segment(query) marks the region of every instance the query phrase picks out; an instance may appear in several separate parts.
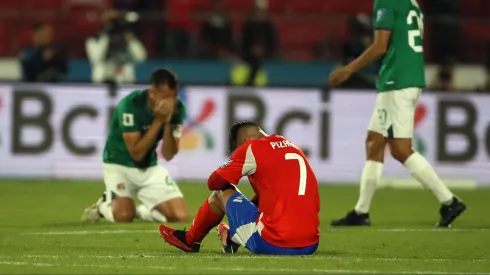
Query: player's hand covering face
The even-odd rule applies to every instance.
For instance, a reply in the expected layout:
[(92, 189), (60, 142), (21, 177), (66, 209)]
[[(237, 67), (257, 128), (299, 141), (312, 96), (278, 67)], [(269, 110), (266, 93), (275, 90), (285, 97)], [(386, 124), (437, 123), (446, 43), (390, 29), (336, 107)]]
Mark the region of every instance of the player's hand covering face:
[(172, 116), (174, 112), (177, 101), (177, 98), (165, 98), (156, 102), (154, 110), (154, 114), (156, 118), (164, 120), (166, 123), (170, 122)]
[(156, 85), (158, 86), (153, 85), (149, 91), (149, 96), (153, 103), (153, 110), (156, 118), (161, 119), (168, 123), (170, 120), (175, 109), (175, 105), (177, 104), (177, 93), (175, 89), (171, 89), (168, 85)]

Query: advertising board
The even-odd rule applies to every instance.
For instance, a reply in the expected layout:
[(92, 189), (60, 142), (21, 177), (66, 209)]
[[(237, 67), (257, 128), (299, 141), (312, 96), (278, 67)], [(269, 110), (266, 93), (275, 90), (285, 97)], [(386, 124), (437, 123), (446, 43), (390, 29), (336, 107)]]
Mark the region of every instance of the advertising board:
[[(328, 93), (319, 90), (250, 88), (204, 87), (192, 87), (183, 88), (179, 95), (187, 106), (188, 114), (179, 154), (170, 162), (161, 161), (177, 179), (194, 179), (205, 180), (212, 171), (228, 159), (228, 128), (236, 121), (246, 119), (258, 122), (269, 133), (281, 134), (300, 146), (306, 152), (320, 182), (328, 183), (357, 183), (364, 163), (364, 142), (368, 123), (374, 107), (377, 93), (362, 91), (332, 91)], [(101, 158), (110, 117), (119, 99), (140, 86), (124, 86), (111, 93), (106, 86), (82, 85), (0, 85), (0, 177), (45, 178), (78, 178), (101, 179)], [(490, 184), (490, 99), (489, 95), (426, 93), (420, 99), (415, 118), (414, 148), (429, 159), (443, 179), (475, 180), (480, 184)], [(410, 178), (409, 174), (402, 165), (387, 157), (383, 175), (388, 178)]]

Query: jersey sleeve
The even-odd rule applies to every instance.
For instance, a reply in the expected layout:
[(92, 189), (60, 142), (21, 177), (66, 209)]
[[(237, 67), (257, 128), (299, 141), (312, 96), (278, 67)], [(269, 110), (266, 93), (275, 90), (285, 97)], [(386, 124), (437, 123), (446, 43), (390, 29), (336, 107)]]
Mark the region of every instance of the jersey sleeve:
[(119, 116), (117, 118), (120, 126), (122, 130), (122, 132), (134, 132), (139, 131), (139, 126), (137, 122), (137, 114), (135, 110), (135, 106), (129, 101), (128, 100), (124, 100), (119, 103), (119, 104), (116, 109), (115, 115)]
[(381, 29), (389, 30), (393, 30), (395, 22), (395, 5), (397, 1), (389, 0), (375, 0), (374, 7), (374, 29), (378, 30)]
[(218, 168), (215, 172), (232, 184), (237, 184), (243, 176), (248, 176), (252, 175), (256, 172), (257, 166), (255, 156), (252, 150), (252, 144), (248, 143), (241, 146), (234, 151), (230, 158), (225, 164)]

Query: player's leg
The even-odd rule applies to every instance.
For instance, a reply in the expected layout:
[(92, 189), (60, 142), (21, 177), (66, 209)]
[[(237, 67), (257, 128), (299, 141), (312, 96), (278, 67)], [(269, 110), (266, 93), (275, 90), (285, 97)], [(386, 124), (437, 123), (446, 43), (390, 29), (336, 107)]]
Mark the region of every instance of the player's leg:
[[(221, 201), (216, 196), (216, 192), (213, 192), (204, 202), (198, 211), (189, 230), (190, 231), (180, 230), (176, 230), (165, 225), (160, 225), (159, 228), (160, 235), (170, 244), (186, 252), (198, 252), (200, 248), (200, 243), (209, 232), (213, 228), (221, 222), (225, 214), (224, 209), (221, 205)], [(225, 191), (227, 195), (232, 191)], [(237, 191), (231, 190), (235, 192)]]
[(229, 253), (235, 253), (240, 245), (245, 247), (254, 254), (279, 255), (309, 255), (314, 253), (318, 247), (318, 243), (307, 247), (293, 248), (285, 248), (272, 245), (262, 238), (260, 231), (262, 215), (258, 210), (258, 208), (241, 193), (233, 189), (214, 193), (210, 198), (216, 201), (215, 205), (225, 212), (230, 223), (229, 227), (223, 223), (219, 225), (218, 230), (220, 234), (220, 238), (223, 242), (223, 251)]
[(147, 221), (164, 223), (167, 222), (188, 222), (188, 211), (182, 193), (175, 182), (170, 176), (168, 172), (164, 167), (158, 165), (147, 169), (145, 179), (140, 188), (138, 195), (143, 204), (136, 208), (138, 217)]
[(106, 191), (98, 201), (93, 205), (85, 210), (81, 220), (88, 221), (95, 221), (97, 217), (103, 217), (110, 222), (131, 222), (135, 216), (135, 210), (132, 191), (135, 190), (126, 176), (127, 170), (130, 169), (119, 165), (111, 164), (103, 164), (103, 176), (106, 187)]
[(366, 161), (361, 175), (360, 186), (360, 191), (358, 200), (354, 210), (350, 211), (346, 216), (340, 219), (332, 221), (331, 225), (336, 226), (343, 226), (370, 225), (369, 212), (372, 199), (382, 174), (384, 158), (384, 154), (386, 145), (386, 140), (384, 136), (385, 132), (386, 117), (384, 109), (384, 104), (386, 95), (383, 93), (379, 93), (377, 99), (376, 106), (372, 114), (365, 143), (366, 157)]
[(415, 112), (421, 90), (417, 88), (409, 88), (394, 92), (393, 93), (390, 115), (392, 116), (392, 125), (388, 132), (389, 136), (388, 142), (392, 156), (406, 167), (414, 178), (422, 184), (426, 188), (432, 191), (442, 205), (440, 211), (441, 219), (437, 226), (447, 227), (458, 216), (465, 210), (466, 206), (457, 198), (454, 195), (440, 179), (429, 162), (420, 154), (412, 149), (412, 139), (414, 127), (414, 120)]
[(197, 252), (199, 249), (197, 245), (209, 232), (212, 228), (218, 225), (221, 221), (226, 212), (230, 223), (229, 229), (226, 225), (220, 225), (220, 236), (223, 242), (223, 251), (235, 253), (239, 245), (243, 245), (252, 252), (256, 253), (260, 252), (262, 240), (258, 234), (256, 221), (260, 214), (256, 206), (234, 188), (230, 188), (226, 190), (213, 192), (200, 209), (189, 231), (175, 230), (165, 225), (161, 225), (159, 229), (161, 236), (170, 244), (186, 252)]

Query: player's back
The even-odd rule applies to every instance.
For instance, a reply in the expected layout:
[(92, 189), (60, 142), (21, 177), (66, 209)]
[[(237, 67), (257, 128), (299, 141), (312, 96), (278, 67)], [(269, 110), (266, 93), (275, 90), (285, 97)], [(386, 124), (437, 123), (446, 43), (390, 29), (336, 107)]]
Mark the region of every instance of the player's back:
[(423, 17), (423, 13), (416, 0), (375, 0), (373, 11), (373, 23), (376, 30), (387, 30), (391, 31), (391, 36), (388, 49), (382, 61), (382, 66), (379, 73), (378, 85), (378, 91), (389, 91), (412, 87), (425, 87), (425, 66), (423, 50), (423, 36), (424, 30)]
[(264, 239), (275, 245), (282, 247), (302, 247), (312, 245), (318, 242), (319, 238), (318, 228), (319, 224), (318, 214), (319, 210), (319, 199), (317, 179), (304, 153), (296, 146), (280, 135), (271, 135), (251, 142), (251, 147), (257, 167), (255, 173), (249, 178), (254, 190), (259, 196), (259, 212), (264, 213), (258, 222), (264, 226), (261, 234)]

